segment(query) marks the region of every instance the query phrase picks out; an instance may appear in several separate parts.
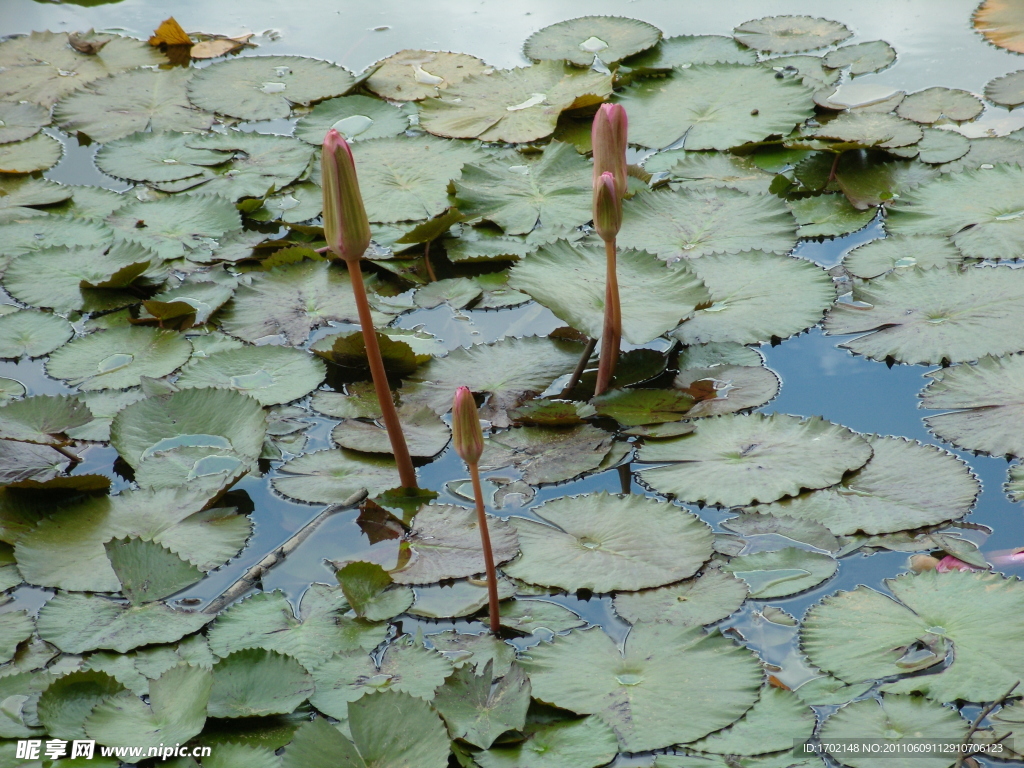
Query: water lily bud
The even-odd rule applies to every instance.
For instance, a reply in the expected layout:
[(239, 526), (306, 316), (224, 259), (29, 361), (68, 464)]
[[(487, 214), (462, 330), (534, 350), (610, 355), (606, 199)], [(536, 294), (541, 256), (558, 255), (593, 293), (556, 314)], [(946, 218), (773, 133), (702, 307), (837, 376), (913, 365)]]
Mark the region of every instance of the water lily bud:
[(911, 556), (909, 559), (910, 568), (916, 573), (921, 573), (930, 570), (935, 570), (940, 560), (930, 555), (917, 554)]
[(607, 242), (614, 240), (618, 233), (622, 222), (622, 198), (617, 194), (615, 180), (611, 172), (604, 172), (598, 181), (594, 191), (594, 226), (601, 238)]
[(370, 228), (358, 184), (354, 160), (348, 144), (338, 131), (330, 129), (324, 139), (322, 157), (323, 223), (326, 241), (332, 253), (343, 258), (361, 258), (369, 245), (371, 236)]
[(457, 389), (453, 402), (452, 432), (454, 449), (467, 464), (474, 465), (478, 463), (484, 448), (482, 430), (480, 424), (478, 412), (472, 393), (469, 388), (462, 386)]
[(603, 104), (595, 116), (592, 128), (592, 142), (594, 165), (594, 183), (595, 189), (601, 176), (606, 172), (611, 172), (615, 180), (616, 188), (620, 197), (625, 194), (627, 186), (627, 164), (626, 159), (628, 122), (625, 109), (619, 104)]
[(983, 570), (960, 560), (952, 555), (947, 555), (937, 562), (935, 570), (941, 573), (956, 571), (976, 571)]

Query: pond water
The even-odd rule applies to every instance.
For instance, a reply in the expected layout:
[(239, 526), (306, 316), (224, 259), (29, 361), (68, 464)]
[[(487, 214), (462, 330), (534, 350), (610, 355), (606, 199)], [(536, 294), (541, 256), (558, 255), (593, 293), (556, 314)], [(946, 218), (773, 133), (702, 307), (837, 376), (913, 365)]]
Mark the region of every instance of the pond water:
[[(172, 11), (186, 29), (229, 34), (258, 33), (258, 54), (298, 54), (335, 61), (356, 72), (405, 47), (469, 52), (500, 68), (528, 64), (521, 52), (522, 41), (541, 27), (581, 14), (625, 15), (658, 25), (666, 34), (730, 34), (733, 27), (747, 19), (777, 13), (818, 15), (826, 10), (815, 0), (749, 0), (713, 4), (661, 0), (520, 1), (511, 10), (508, 2), (443, 0), (326, 3), (321, 0), (222, 2), (177, 0)], [(844, 340), (814, 328), (774, 346), (764, 344), (759, 349), (783, 383), (779, 395), (759, 411), (822, 417), (860, 432), (902, 436), (952, 451), (969, 465), (983, 489), (962, 533), (988, 555), (1024, 545), (1024, 514), (1002, 491), (1008, 473), (1006, 460), (956, 450), (926, 431), (918, 396), (934, 366), (887, 365), (854, 355), (839, 346)], [(848, 43), (885, 39), (900, 53), (893, 67), (858, 79), (908, 91), (939, 85), (980, 93), (988, 80), (1022, 67), (1022, 58), (988, 44), (969, 26), (974, 0), (827, 3), (826, 16), (845, 22), (856, 34)], [(825, 595), (862, 584), (884, 591), (883, 580), (907, 571), (907, 553), (885, 552), (844, 558), (835, 577), (797, 596), (760, 602), (749, 599), (742, 610), (718, 626), (746, 640), (766, 661), (779, 666), (778, 679), (793, 688), (814, 676), (797, 651), (795, 630), (766, 629), (757, 611), (769, 602), (799, 617)], [(170, 12), (167, 4), (147, 1), (52, 3), (35, 0), (5, 0), (0, 9), (0, 35), (42, 30), (110, 29), (145, 38)], [(235, 486), (252, 499), (255, 533), (240, 556), (176, 597), (208, 601), (323, 509), (284, 498), (271, 488), (278, 461), (263, 478), (248, 476)], [(453, 310), (446, 306), (404, 314), (395, 325), (423, 329), (440, 337), (448, 349), (515, 336), (545, 334), (564, 324), (547, 309), (531, 304), (507, 310)], [(311, 582), (333, 580), (333, 570), (324, 561), (357, 558), (370, 547), (351, 510), (331, 517), (310, 539), (263, 580), (264, 590), (281, 589), (295, 604)], [(53, 128), (45, 130), (65, 143), (66, 155), (45, 177), (63, 183), (96, 185), (123, 192), (130, 185), (101, 173), (92, 162), (96, 147), (83, 146)], [(616, 468), (583, 479), (539, 488), (531, 505), (498, 510), (500, 514), (531, 515), (529, 507), (560, 496), (604, 490), (656, 495)], [(843, 237), (801, 241), (794, 253), (829, 269), (854, 247), (885, 235), (880, 217), (866, 227)], [(423, 486), (439, 492), (438, 503), (468, 504), (458, 490), (460, 477), (469, 480), (461, 461), (450, 449), (419, 472)], [(70, 393), (73, 389), (44, 374), (41, 361), (0, 361), (0, 376), (23, 382), (29, 395)], [(553, 597), (620, 641), (630, 627), (613, 613), (610, 598)], [(111, 478), (114, 491), (131, 486), (115, 469), (116, 450), (106, 445), (85, 448), (75, 474), (97, 473)], [(990, 105), (974, 124), (977, 135), (1003, 135), (1024, 125), (1024, 110), (1012, 111)], [(330, 433), (336, 421), (309, 413), (306, 452), (332, 448)], [(22, 586), (0, 611), (38, 608), (53, 592)], [(434, 632), (453, 626), (480, 632), (480, 622), (405, 621), (404, 630)], [(289, 134), (295, 121), (281, 120), (243, 126), (246, 130)], [(689, 507), (718, 530), (727, 512)], [(999, 567), (1006, 574), (1024, 575), (1024, 562)], [(312, 340), (337, 330), (323, 327)], [(1, 291), (0, 303), (15, 303)], [(489, 474), (507, 478), (505, 470)]]

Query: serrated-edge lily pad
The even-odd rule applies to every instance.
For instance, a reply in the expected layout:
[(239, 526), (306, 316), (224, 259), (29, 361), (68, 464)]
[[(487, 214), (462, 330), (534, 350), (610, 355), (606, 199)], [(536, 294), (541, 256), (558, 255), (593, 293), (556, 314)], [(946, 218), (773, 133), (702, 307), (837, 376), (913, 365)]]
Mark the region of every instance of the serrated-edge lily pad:
[[(531, 649), (522, 663), (530, 676), (534, 698), (582, 714), (597, 714), (615, 730), (622, 748), (631, 753), (696, 740), (737, 720), (757, 700), (762, 673), (753, 655), (720, 635), (706, 635), (702, 629), (639, 624), (632, 629), (621, 652), (612, 639), (599, 630), (576, 631)], [(689, 693), (684, 697), (675, 694), (683, 689)]]
[(913, 364), (937, 364), (943, 361), (958, 362), (977, 359), (985, 355), (1001, 355), (1024, 350), (1024, 331), (1016, 320), (1024, 301), (1024, 275), (1006, 267), (949, 267), (945, 269), (913, 270), (901, 274), (891, 273), (854, 288), (852, 304), (837, 303), (829, 312), (823, 324), (827, 335), (865, 334), (840, 345), (855, 353), (879, 361), (892, 357), (897, 362)]
[(64, 395), (38, 395), (8, 403), (0, 407), (0, 438), (42, 444), (60, 445), (66, 443), (60, 436), (68, 430), (82, 425), (91, 420), (92, 414), (87, 405), (74, 396)]
[(709, 368), (690, 368), (680, 371), (673, 381), (673, 387), (694, 398), (695, 402), (687, 412), (688, 419), (732, 413), (762, 406), (770, 401), (778, 394), (781, 383), (779, 377), (771, 370), (762, 366), (717, 365)]
[(798, 494), (802, 488), (824, 488), (839, 482), (846, 472), (863, 466), (871, 458), (872, 450), (868, 442), (846, 428), (818, 418), (803, 418), (781, 414), (749, 414), (720, 416), (701, 420), (693, 433), (669, 440), (648, 443), (641, 448), (638, 457), (641, 462), (674, 462), (665, 466), (638, 470), (642, 481), (662, 493), (672, 494), (685, 501), (702, 501), (723, 506), (744, 505), (756, 498), (764, 502)]
[(850, 203), (845, 195), (837, 193), (828, 193), (790, 201), (789, 205), (799, 226), (797, 233), (800, 237), (838, 237), (861, 229), (871, 223), (875, 216), (875, 211), (871, 209), (859, 210)]
[(116, 210), (106, 218), (106, 223), (114, 229), (117, 240), (137, 243), (152, 250), (164, 259), (178, 258), (210, 247), (209, 239), (222, 237), (241, 229), (241, 219), (239, 213), (232, 202), (219, 196), (182, 194), (149, 201), (132, 202)]
[(37, 709), (40, 719), (52, 737), (68, 740), (86, 738), (84, 722), (97, 705), (124, 690), (124, 686), (113, 677), (102, 671), (75, 671), (53, 682), (41, 696)]
[(1012, 109), (1024, 103), (1024, 69), (994, 79), (987, 83), (984, 89), (985, 97), (995, 103)]
[(664, 623), (682, 627), (708, 625), (724, 619), (740, 608), (749, 593), (745, 582), (718, 568), (708, 568), (698, 576), (684, 581), (655, 589), (616, 595), (614, 601), (615, 611), (623, 618), (631, 623)]
[(535, 61), (551, 60), (556, 61), (564, 60), (581, 67), (589, 67), (597, 59), (609, 65), (656, 45), (661, 38), (661, 31), (652, 25), (635, 19), (610, 16), (585, 16), (552, 24), (533, 33), (524, 44), (524, 55)]
[(521, 667), (514, 666), (493, 687), (492, 662), (485, 664), (482, 674), (476, 674), (472, 666), (464, 665), (453, 673), (435, 695), (435, 706), (447, 723), (450, 735), (464, 740), (483, 749), (488, 749), (499, 735), (510, 730), (519, 730), (524, 726), (530, 699), (530, 683)]
[(916, 267), (927, 269), (956, 264), (963, 260), (961, 253), (949, 239), (938, 235), (919, 234), (915, 235), (893, 235), (867, 243), (851, 250), (843, 259), (843, 265), (853, 276), (867, 279), (876, 277), (894, 270), (904, 271)]
[(247, 649), (235, 652), (219, 660), (213, 667), (213, 682), (208, 709), (209, 716), (223, 718), (258, 717), (290, 713), (314, 693), (313, 680), (300, 663), (293, 658), (273, 651), (261, 649)]
[(696, 64), (732, 63), (741, 64), (754, 64), (757, 60), (754, 52), (738, 44), (733, 38), (719, 35), (682, 35), (662, 39), (658, 45), (630, 58), (622, 64), (631, 69), (640, 71), (651, 70), (664, 70)]
[(826, 19), (799, 15), (780, 15), (744, 22), (733, 30), (736, 40), (751, 48), (772, 53), (793, 53), (818, 49), (841, 42), (853, 34), (844, 24)]
[(816, 714), (793, 692), (767, 686), (762, 689), (760, 698), (742, 718), (730, 727), (695, 743), (687, 744), (688, 748), (702, 752), (727, 755), (759, 755), (793, 748), (794, 743), (810, 737), (816, 726)]
[(46, 179), (18, 175), (0, 176), (0, 217), (0, 221), (7, 219), (16, 220), (20, 218), (37, 215), (42, 212), (33, 206), (48, 206), (68, 200), (72, 195), (72, 188)]
[(0, 144), (24, 140), (33, 136), (44, 126), (49, 124), (50, 120), (49, 111), (38, 105), (27, 102), (9, 101), (0, 101)]
[(229, 152), (190, 147), (190, 143), (197, 137), (185, 133), (158, 131), (133, 133), (123, 138), (105, 143), (96, 153), (95, 162), (100, 169), (109, 175), (119, 178), (151, 182), (169, 182), (202, 175), (207, 167), (223, 164), (232, 158)]
[(191, 344), (177, 333), (142, 327), (126, 327), (97, 332), (75, 340), (51, 354), (46, 369), (49, 375), (78, 386), (81, 390), (120, 389), (139, 385), (143, 376), (158, 378), (173, 372), (187, 361), (192, 351)]
[(711, 530), (696, 517), (668, 503), (636, 496), (619, 496), (602, 493), (558, 499), (547, 502), (534, 511), (541, 522), (519, 518), (510, 519), (518, 533), (522, 555), (503, 570), (510, 575), (528, 582), (573, 591), (585, 589), (600, 593), (622, 590), (629, 591), (659, 586), (691, 577), (713, 553)]
[(722, 568), (747, 582), (750, 589), (750, 597), (754, 599), (769, 599), (789, 596), (817, 586), (834, 575), (838, 569), (838, 562), (830, 555), (794, 547), (789, 547), (778, 550), (766, 551), (733, 557)]
[(392, 55), (378, 63), (365, 84), (367, 88), (383, 98), (394, 101), (416, 101), (439, 95), (440, 91), (458, 83), (470, 76), (484, 74), (488, 67), (481, 59), (464, 53), (407, 49)]
[[(315, 146), (321, 145), (328, 130), (332, 128), (337, 130), (349, 141), (356, 141), (397, 136), (409, 129), (411, 110), (407, 108), (397, 108), (385, 101), (362, 95), (353, 95), (328, 100), (316, 105), (309, 114), (301, 118), (296, 124), (294, 133), (295, 137)], [(379, 69), (374, 76), (380, 75)]]
[(899, 105), (896, 110), (898, 115), (916, 122), (927, 124), (935, 123), (943, 117), (956, 122), (971, 120), (980, 115), (984, 108), (983, 102), (968, 91), (939, 87), (931, 87), (908, 95)]
[(161, 544), (133, 537), (134, 538), (114, 539), (103, 544), (111, 565), (121, 584), (121, 591), (133, 605), (137, 605), (162, 599), (198, 582), (204, 575), (197, 567)]
[(183, 370), (175, 384), (180, 388), (200, 388), (207, 387), (232, 389), (248, 395), (265, 406), (291, 402), (304, 396), (315, 389), (327, 374), (324, 363), (305, 351), (287, 347), (267, 345), (223, 351), (193, 361)]
[(849, 67), (851, 75), (855, 76), (879, 71), (887, 68), (896, 61), (896, 52), (889, 43), (881, 40), (875, 40), (841, 47), (825, 55), (824, 64), (831, 68), (842, 68)]
[[(441, 452), (451, 440), (451, 430), (430, 408), (415, 405), (403, 406), (398, 409), (399, 421), (411, 455), (418, 457), (432, 457)], [(392, 449), (386, 429), (379, 413), (370, 417), (376, 420), (346, 419), (332, 429), (331, 440), (340, 447), (369, 453), (391, 453)]]
[(775, 134), (786, 135), (814, 113), (811, 90), (794, 79), (776, 79), (775, 73), (763, 67), (724, 63), (695, 65), (686, 69), (676, 69), (668, 79), (657, 79), (634, 84), (619, 97), (620, 103), (626, 108), (630, 123), (630, 142), (654, 149), (664, 148), (682, 139), (682, 147), (688, 150), (726, 149), (762, 139)]
[(355, 79), (348, 70), (325, 61), (297, 56), (254, 56), (238, 58), (216, 63), (197, 72), (188, 85), (188, 95), (192, 103), (203, 109), (248, 120), (265, 120), (288, 117), (293, 104), (305, 105), (328, 98), (343, 95), (355, 85)]
[(288, 497), (312, 503), (341, 503), (358, 491), (365, 489), (372, 495), (400, 485), (398, 471), (393, 458), (370, 454), (362, 454), (344, 449), (335, 449), (303, 454), (283, 464), (272, 481), (274, 489)]
[(63, 155), (64, 150), (61, 142), (45, 134), (38, 134), (22, 141), (0, 144), (0, 173), (14, 173), (18, 174), (44, 171), (56, 165)]
[(608, 763), (616, 754), (618, 745), (615, 733), (601, 718), (593, 716), (577, 720), (566, 720), (528, 724), (523, 730), (526, 740), (517, 744), (496, 746), (474, 755), (474, 759), (481, 768), (544, 768), (548, 763), (548, 755), (557, 755), (560, 768), (594, 768)]
[(521, 472), (523, 481), (533, 485), (561, 482), (598, 468), (612, 449), (611, 435), (589, 424), (580, 424), (556, 429), (527, 426), (513, 429), (491, 436), (485, 443), (479, 466), (484, 472), (512, 466)]
[(66, 342), (73, 336), (74, 332), (69, 323), (57, 315), (31, 310), (24, 310), (0, 316), (0, 358), (17, 358), (22, 356), (35, 357), (48, 354)]

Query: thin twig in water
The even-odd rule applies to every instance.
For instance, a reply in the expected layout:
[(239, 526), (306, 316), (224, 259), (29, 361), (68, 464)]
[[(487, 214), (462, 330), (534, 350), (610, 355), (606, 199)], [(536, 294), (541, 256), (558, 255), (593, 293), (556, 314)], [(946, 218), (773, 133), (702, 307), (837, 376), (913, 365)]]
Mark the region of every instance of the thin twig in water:
[(83, 461), (81, 457), (58, 445), (51, 445), (52, 448), (70, 460), (72, 463), (77, 464)]
[[(985, 719), (996, 707), (1001, 706), (1004, 702), (1020, 684), (1019, 679), (1000, 697), (983, 708), (972, 723), (962, 743), (965, 746), (969, 744), (973, 736), (979, 729), (981, 724)], [(952, 768), (962, 768), (966, 759), (969, 755), (962, 750)]]
[(436, 282), (437, 278), (432, 266), (430, 258), (430, 241), (425, 242), (424, 259), (428, 278), (430, 282)]
[(587, 343), (578, 363), (565, 387), (564, 387), (559, 396), (561, 398), (567, 398), (569, 394), (576, 386), (579, 382), (593, 353), (596, 348), (597, 342), (597, 338), (591, 338)]

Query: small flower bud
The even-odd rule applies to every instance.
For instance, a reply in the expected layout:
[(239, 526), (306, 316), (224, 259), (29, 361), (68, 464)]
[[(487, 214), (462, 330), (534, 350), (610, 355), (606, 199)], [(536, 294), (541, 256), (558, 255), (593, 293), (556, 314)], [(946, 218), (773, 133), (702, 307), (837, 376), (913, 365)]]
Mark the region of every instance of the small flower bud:
[(478, 410), (472, 393), (469, 388), (462, 386), (457, 389), (453, 402), (453, 415), (452, 422), (453, 444), (455, 450), (462, 459), (469, 465), (476, 465), (479, 461), (484, 447), (482, 430), (480, 424)]
[(595, 229), (603, 240), (612, 242), (616, 237), (622, 224), (622, 201), (616, 190), (615, 181), (611, 172), (604, 172), (600, 178), (594, 190), (594, 210), (593, 215)]
[(323, 225), (328, 247), (334, 255), (344, 258), (361, 258), (369, 246), (371, 237), (370, 228), (358, 184), (354, 160), (348, 144), (338, 131), (332, 128), (328, 131), (323, 143), (322, 157)]
[(626, 159), (628, 123), (625, 109), (619, 104), (603, 104), (595, 116), (592, 128), (592, 142), (594, 165), (594, 183), (595, 189), (601, 176), (606, 172), (611, 172), (615, 180), (616, 189), (620, 197), (625, 194), (627, 186), (627, 164)]

